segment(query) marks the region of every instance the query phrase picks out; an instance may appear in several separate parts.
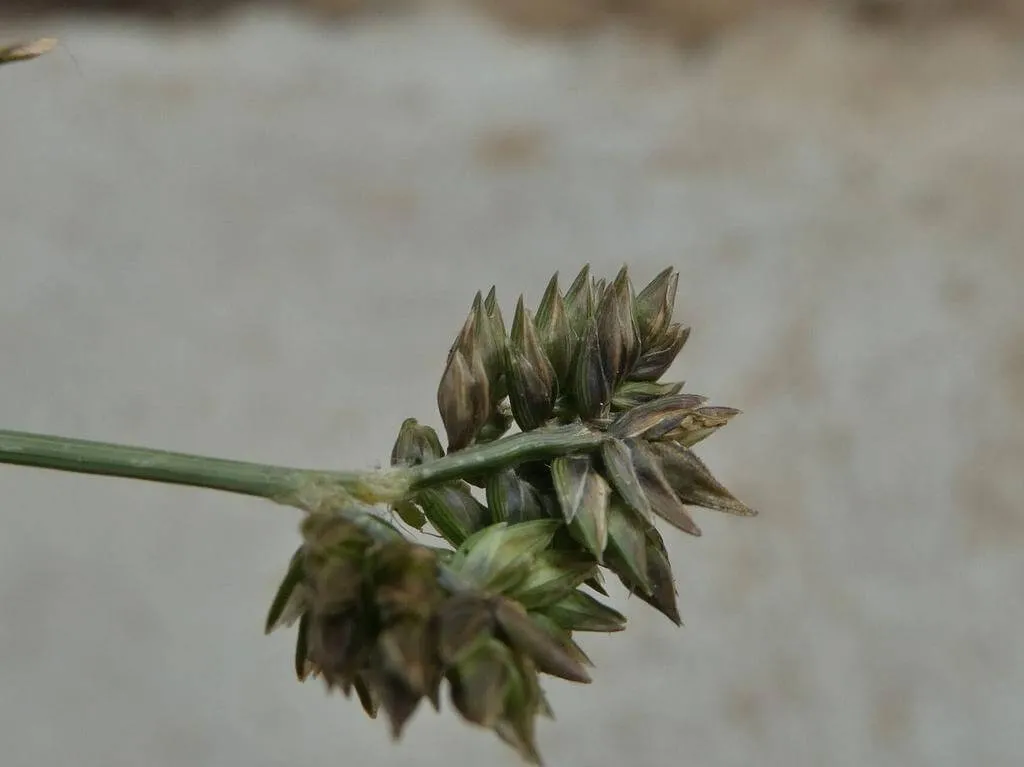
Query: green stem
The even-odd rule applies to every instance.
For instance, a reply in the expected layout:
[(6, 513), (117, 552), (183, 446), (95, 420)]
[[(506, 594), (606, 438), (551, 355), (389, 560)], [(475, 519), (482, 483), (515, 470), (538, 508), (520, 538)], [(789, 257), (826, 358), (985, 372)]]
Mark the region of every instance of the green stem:
[(0, 463), (5, 463), (86, 474), (111, 476), (214, 489), (276, 500), (296, 490), (304, 472), (294, 469), (123, 445), (23, 432), (0, 431)]
[(602, 436), (579, 424), (542, 428), (529, 433), (512, 435), (485, 445), (474, 446), (413, 468), (399, 467), (378, 471), (356, 472), (317, 471), (239, 461), (124, 445), (38, 434), (0, 430), (0, 463), (96, 475), (111, 476), (220, 490), (264, 498), (309, 511), (334, 509), (356, 502), (371, 504), (397, 501), (425, 487), (532, 460), (594, 450), (601, 445)]
[(565, 425), (543, 427), (533, 431), (511, 435), (483, 445), (474, 446), (412, 468), (412, 490), (420, 489), (435, 484), (467, 477), (534, 460), (552, 458), (560, 455), (595, 451), (602, 443), (604, 436), (579, 423)]

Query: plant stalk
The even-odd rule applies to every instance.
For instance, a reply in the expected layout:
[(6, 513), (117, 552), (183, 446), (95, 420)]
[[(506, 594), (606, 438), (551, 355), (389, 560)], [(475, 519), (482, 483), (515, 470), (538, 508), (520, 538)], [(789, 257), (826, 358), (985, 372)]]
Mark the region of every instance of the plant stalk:
[(436, 484), (490, 472), (496, 469), (511, 467), (529, 461), (546, 459), (568, 454), (591, 452), (599, 448), (605, 436), (579, 423), (573, 424), (542, 427), (529, 432), (513, 434), (483, 445), (474, 445), (436, 460), (426, 462), (408, 470), (412, 477), (412, 490), (418, 490)]
[(399, 501), (427, 487), (520, 463), (598, 449), (603, 436), (579, 424), (543, 428), (506, 437), (487, 444), (474, 446), (417, 466), (358, 472), (310, 470), (240, 461), (140, 447), (32, 433), (0, 430), (0, 463), (94, 475), (118, 477), (219, 490), (263, 498), (309, 511), (328, 511), (356, 503), (373, 504)]
[(297, 488), (302, 472), (295, 469), (117, 444), (22, 432), (0, 431), (0, 462), (4, 463), (85, 474), (111, 476), (214, 489), (277, 500)]

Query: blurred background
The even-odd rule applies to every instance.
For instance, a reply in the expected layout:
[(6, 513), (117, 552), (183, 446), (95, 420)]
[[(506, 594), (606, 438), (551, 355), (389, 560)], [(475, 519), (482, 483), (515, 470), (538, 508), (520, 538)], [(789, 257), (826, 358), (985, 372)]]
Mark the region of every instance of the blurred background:
[[(625, 261), (640, 284), (670, 263), (682, 271), (676, 315), (695, 330), (669, 378), (746, 412), (698, 450), (724, 482), (762, 514), (752, 521), (701, 513), (702, 540), (668, 531), (686, 627), (678, 630), (643, 605), (614, 594), (632, 621), (625, 635), (584, 637), (598, 668), (591, 688), (549, 683), (558, 722), (541, 724), (540, 745), (551, 767), (1024, 765), (1024, 42), (1024, 2), (974, 0), (477, 0), (473, 2), (110, 0), (4, 0), (0, 7), (0, 44), (46, 35), (62, 41), (46, 58), (0, 71), (0, 423), (5, 427), (298, 465), (361, 468), (385, 462), (401, 419), (411, 415), (439, 427), (434, 397), (445, 354), (476, 290), (497, 283), (507, 311), (521, 291), (535, 304), (552, 271), (571, 277), (585, 261), (610, 275)], [(0, 760), (5, 767), (159, 765), (517, 765), (493, 736), (423, 709), (398, 747), (353, 703), (293, 679), (291, 633), (262, 637), (264, 611), (296, 541), (297, 514), (268, 504), (209, 492), (0, 467)]]

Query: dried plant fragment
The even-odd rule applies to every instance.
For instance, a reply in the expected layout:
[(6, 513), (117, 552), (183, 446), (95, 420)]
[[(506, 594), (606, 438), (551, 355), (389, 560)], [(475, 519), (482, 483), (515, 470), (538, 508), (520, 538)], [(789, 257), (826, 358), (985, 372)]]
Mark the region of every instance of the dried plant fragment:
[(58, 40), (54, 38), (41, 38), (30, 42), (15, 44), (0, 48), (0, 65), (30, 60), (34, 59), (51, 51), (57, 46)]

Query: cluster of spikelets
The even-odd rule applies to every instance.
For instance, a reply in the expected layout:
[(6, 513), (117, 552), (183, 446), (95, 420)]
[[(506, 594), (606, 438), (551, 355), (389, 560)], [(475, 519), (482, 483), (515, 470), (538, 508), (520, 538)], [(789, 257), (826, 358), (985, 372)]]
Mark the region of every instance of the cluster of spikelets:
[[(314, 675), (349, 695), (353, 689), (370, 717), (386, 712), (396, 738), (423, 698), (439, 708), (442, 683), (447, 682), (452, 705), (467, 721), (492, 729), (530, 761), (539, 763), (534, 734), (536, 716), (551, 714), (538, 680), (541, 673), (587, 683), (589, 660), (574, 640), (577, 632), (623, 630), (625, 618), (594, 595), (604, 595), (603, 572), (613, 573), (630, 591), (679, 624), (674, 582), (664, 542), (654, 525), (657, 517), (694, 536), (701, 533), (686, 509), (693, 506), (752, 516), (711, 474), (690, 448), (736, 416), (736, 409), (706, 405), (705, 397), (681, 393), (682, 383), (659, 383), (685, 343), (690, 329), (671, 321), (678, 274), (667, 268), (637, 295), (624, 268), (611, 282), (592, 278), (586, 266), (563, 295), (554, 276), (534, 314), (519, 301), (508, 333), (493, 290), (484, 298), (479, 292), (449, 355), (437, 394), (450, 454), (502, 439), (514, 425), (524, 433), (574, 424), (599, 436), (592, 451), (525, 461), (424, 488), (390, 507), (407, 525), (421, 530), (427, 522), (454, 548), (442, 549), (413, 542), (381, 516), (364, 507), (309, 516), (303, 525), (304, 544), (296, 553), (268, 617), (267, 628), (298, 622), (296, 670), (301, 680)], [(436, 431), (410, 418), (403, 423), (392, 453), (393, 466), (418, 466), (445, 456)]]

